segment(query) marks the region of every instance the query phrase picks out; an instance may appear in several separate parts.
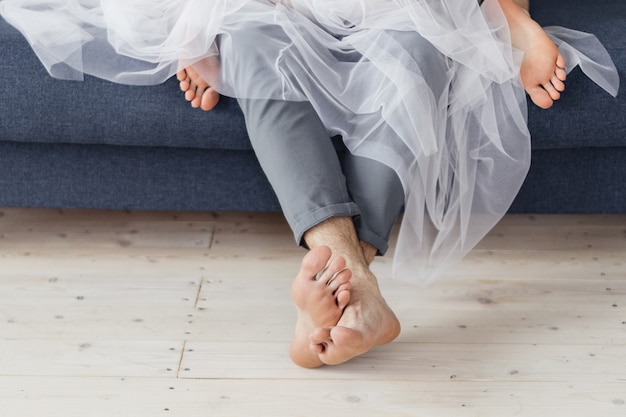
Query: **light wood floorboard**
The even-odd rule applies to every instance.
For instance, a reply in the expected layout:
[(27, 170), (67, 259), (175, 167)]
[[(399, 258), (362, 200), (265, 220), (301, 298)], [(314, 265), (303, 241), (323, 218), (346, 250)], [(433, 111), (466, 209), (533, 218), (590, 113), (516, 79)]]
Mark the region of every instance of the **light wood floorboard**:
[(287, 350), (296, 316), (288, 290), (305, 250), (296, 247), (282, 215), (270, 213), (189, 213), (68, 210), (0, 209), (0, 417), (135, 416), (252, 416), (447, 416), (553, 416), (609, 417), (626, 415), (626, 216), (507, 216), (455, 269), (425, 289), (391, 279), (391, 254), (376, 261), (373, 267), (387, 300), (402, 321), (403, 332), (396, 341), (341, 366), (304, 370), (290, 363)]

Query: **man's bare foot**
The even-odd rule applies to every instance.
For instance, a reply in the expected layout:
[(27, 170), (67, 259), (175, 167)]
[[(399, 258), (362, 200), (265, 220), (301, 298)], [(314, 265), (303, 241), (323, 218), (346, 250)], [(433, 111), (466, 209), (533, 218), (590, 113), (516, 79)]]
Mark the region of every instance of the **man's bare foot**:
[(500, 4), (509, 24), (513, 46), (524, 52), (520, 73), (523, 86), (533, 102), (538, 106), (545, 109), (551, 107), (554, 101), (559, 99), (561, 93), (565, 88), (566, 73), (564, 69), (566, 62), (556, 46), (540, 26), (530, 16), (527, 10), (521, 7), (513, 0), (500, 0)]
[(177, 78), (180, 82), (180, 88), (185, 94), (185, 99), (190, 102), (192, 107), (196, 108), (200, 108), (205, 111), (208, 111), (214, 108), (217, 104), (219, 100), (219, 93), (214, 89), (191, 67), (188, 67), (177, 72)]
[(347, 270), (345, 260), (341, 257), (335, 257), (331, 260), (332, 253), (328, 247), (321, 246), (313, 249), (303, 258), (300, 271), (292, 285), (291, 292), (298, 311), (298, 316), (295, 333), (290, 349), (292, 360), (298, 365), (309, 368), (321, 366), (323, 363), (319, 358), (316, 351), (315, 345), (311, 345), (310, 334), (315, 328), (335, 326), (338, 322), (345, 308), (350, 300), (351, 280), (351, 272)]
[(350, 300), (336, 325), (326, 326), (317, 326), (309, 335), (310, 349), (316, 356), (319, 364), (335, 365), (346, 362), (355, 357), (364, 354), (376, 346), (387, 344), (396, 338), (400, 332), (400, 324), (397, 318), (382, 296), (376, 278), (368, 267), (373, 256), (367, 256), (364, 252), (367, 248), (357, 238), (351, 218), (332, 218), (307, 231), (304, 238), (310, 248), (326, 245), (330, 247), (334, 255), (340, 255), (345, 259), (347, 267), (352, 273), (350, 296)]
[(331, 365), (341, 364), (367, 352), (374, 347), (390, 343), (400, 334), (400, 323), (382, 296), (379, 289), (374, 276), (368, 268), (359, 268), (358, 272), (353, 270), (354, 278), (353, 287), (351, 293), (351, 300), (336, 326), (330, 327), (318, 327), (310, 336), (313, 347), (319, 358), (324, 364)]

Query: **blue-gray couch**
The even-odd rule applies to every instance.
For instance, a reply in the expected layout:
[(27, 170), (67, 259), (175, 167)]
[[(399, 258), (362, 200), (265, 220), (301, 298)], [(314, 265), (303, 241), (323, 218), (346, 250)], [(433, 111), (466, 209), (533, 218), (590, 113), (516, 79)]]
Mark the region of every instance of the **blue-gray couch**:
[[(28, 207), (232, 211), (277, 211), (279, 205), (250, 148), (242, 116), (235, 101), (224, 97), (216, 109), (208, 113), (192, 109), (182, 98), (175, 80), (153, 87), (130, 87), (88, 78), (82, 83), (55, 80), (49, 77), (21, 35), (0, 18), (0, 207)], [(568, 89), (561, 100), (551, 110), (543, 111), (530, 104), (529, 123), (532, 135), (533, 157), (530, 173), (510, 212), (522, 213), (626, 213), (626, 94), (611, 97), (576, 70), (568, 78)], [(542, 0), (533, 2), (533, 15), (542, 25), (560, 25), (596, 34), (611, 53), (623, 81), (626, 70), (626, 0)]]

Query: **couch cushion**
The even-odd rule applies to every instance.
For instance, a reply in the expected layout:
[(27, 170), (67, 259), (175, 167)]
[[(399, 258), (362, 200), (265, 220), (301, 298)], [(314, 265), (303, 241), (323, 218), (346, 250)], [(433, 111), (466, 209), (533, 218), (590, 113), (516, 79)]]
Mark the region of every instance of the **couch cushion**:
[(21, 34), (0, 18), (0, 89), (2, 93), (0, 104), (0, 140), (10, 140), (23, 142), (90, 143), (121, 145), (190, 147), (242, 150), (250, 148), (242, 114), (235, 100), (223, 99), (216, 109), (208, 113), (192, 108), (183, 98), (175, 79), (171, 79), (162, 85), (147, 87), (119, 85), (89, 77), (83, 82), (64, 81), (51, 78), (40, 63)]
[[(174, 78), (160, 86), (144, 87), (118, 85), (89, 77), (82, 83), (56, 80), (49, 77), (20, 33), (0, 18), (0, 87), (2, 91), (0, 139), (25, 142), (88, 143), (120, 145), (159, 146), (244, 150), (250, 148), (242, 115), (234, 99), (223, 98), (217, 108), (208, 113), (190, 107), (183, 99)], [(599, 146), (626, 146), (626, 98), (623, 94), (614, 99), (590, 82), (577, 70), (568, 77), (568, 89), (559, 103), (550, 110), (545, 111), (529, 104), (529, 124), (535, 149)], [(595, 33), (606, 46), (623, 76), (626, 68), (625, 32), (626, 20), (626, 2), (622, 0), (569, 0), (565, 6), (560, 0), (533, 1), (533, 16), (544, 25), (559, 25)]]
[[(585, 77), (579, 69), (575, 69), (568, 77), (566, 90), (559, 101), (550, 110), (542, 110), (529, 103), (529, 123), (534, 149), (546, 149), (561, 148), (626, 146), (626, 96), (623, 85), (617, 98), (613, 98)], [(531, 12), (534, 18), (544, 26), (557, 25), (595, 34), (606, 47), (619, 71), (622, 83), (626, 78), (626, 1), (622, 0), (535, 0), (531, 0)]]

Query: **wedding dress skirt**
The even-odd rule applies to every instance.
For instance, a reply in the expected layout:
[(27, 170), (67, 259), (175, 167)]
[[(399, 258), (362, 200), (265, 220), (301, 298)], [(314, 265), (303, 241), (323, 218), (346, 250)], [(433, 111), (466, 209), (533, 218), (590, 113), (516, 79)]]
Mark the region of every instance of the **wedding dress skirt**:
[[(222, 95), (311, 102), (331, 135), (340, 134), (351, 152), (383, 162), (397, 171), (406, 192), (406, 204), (394, 260), (394, 276), (415, 283), (428, 283), (465, 255), (504, 216), (526, 176), (530, 161), (530, 137), (527, 127), (527, 101), (518, 75), (522, 54), (512, 48), (506, 21), (497, 0), (475, 1), (439, 0), (1, 0), (0, 14), (22, 32), (53, 77), (80, 80), (85, 73), (119, 83), (147, 85), (161, 83), (186, 66), (193, 65)], [(568, 71), (576, 65), (608, 92), (616, 96), (618, 87), (617, 72), (604, 48), (593, 35), (555, 27), (546, 29), (568, 61)], [(447, 70), (425, 76), (425, 65), (398, 42), (390, 31), (414, 32), (441, 52)], [(265, 34), (256, 46), (264, 58), (244, 71), (233, 67), (239, 51), (228, 42), (229, 34), (253, 29)], [(254, 75), (261, 67), (265, 76), (261, 89)]]

